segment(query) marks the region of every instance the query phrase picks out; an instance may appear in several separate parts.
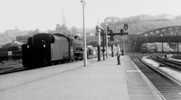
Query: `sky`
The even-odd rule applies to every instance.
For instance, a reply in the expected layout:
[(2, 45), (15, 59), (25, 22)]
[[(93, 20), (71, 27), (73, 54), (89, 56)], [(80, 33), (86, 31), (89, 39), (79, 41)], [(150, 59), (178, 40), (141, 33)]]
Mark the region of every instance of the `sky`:
[[(82, 7), (80, 1), (81, 0), (0, 0), (0, 32), (4, 31), (8, 29), (18, 28), (24, 30), (29, 30), (39, 28), (37, 29), (43, 30), (54, 29), (56, 24), (61, 24), (65, 23), (69, 28), (73, 26), (80, 28), (82, 27)], [(140, 15), (144, 14), (153, 15), (167, 14), (175, 16), (181, 15), (181, 5), (180, 7), (181, 1), (179, 0), (84, 0), (86, 1), (85, 14), (85, 20), (86, 26), (87, 28), (91, 28), (95, 27), (98, 23), (102, 22), (104, 18), (111, 16), (114, 16), (122, 18), (132, 16)]]

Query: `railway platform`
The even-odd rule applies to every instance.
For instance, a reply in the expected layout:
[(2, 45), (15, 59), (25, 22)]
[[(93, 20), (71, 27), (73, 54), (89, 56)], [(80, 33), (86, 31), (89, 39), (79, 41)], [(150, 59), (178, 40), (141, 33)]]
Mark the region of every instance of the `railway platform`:
[(117, 65), (117, 61), (116, 57), (114, 58), (110, 58), (104, 61), (98, 62), (94, 60), (89, 61), (87, 67), (83, 67), (83, 62), (75, 62), (70, 64), (66, 64), (47, 67), (33, 70), (20, 72), (6, 75), (0, 76), (0, 100), (162, 100), (162, 99), (156, 89), (142, 73), (131, 60), (128, 56), (121, 56), (120, 61), (121, 59), (121, 65)]

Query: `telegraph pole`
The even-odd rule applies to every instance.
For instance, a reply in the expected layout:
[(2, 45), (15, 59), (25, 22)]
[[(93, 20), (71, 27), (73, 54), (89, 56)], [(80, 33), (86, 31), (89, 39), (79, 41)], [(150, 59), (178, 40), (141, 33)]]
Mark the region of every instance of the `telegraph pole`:
[(82, 6), (82, 10), (83, 16), (82, 14), (83, 18), (82, 16), (83, 20), (83, 34), (84, 42), (83, 40), (84, 50), (84, 67), (88, 66), (87, 65), (87, 54), (86, 41), (86, 37), (85, 24), (85, 1), (83, 0), (81, 0)]

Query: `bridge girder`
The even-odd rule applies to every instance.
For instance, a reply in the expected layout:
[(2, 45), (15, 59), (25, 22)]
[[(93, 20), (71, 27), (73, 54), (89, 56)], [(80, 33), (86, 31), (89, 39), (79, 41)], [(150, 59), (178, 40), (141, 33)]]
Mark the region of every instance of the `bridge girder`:
[(135, 48), (136, 51), (139, 51), (142, 44), (145, 43), (161, 42), (181, 42), (181, 26), (167, 26), (169, 27), (164, 27), (148, 31), (143, 33), (136, 37), (136, 39), (133, 39), (132, 37), (132, 44)]
[(178, 33), (181, 33), (181, 26), (167, 26), (169, 27), (164, 27), (152, 30), (142, 33), (141, 35), (146, 36), (160, 35), (162, 34), (165, 35), (181, 35), (181, 34)]
[(181, 42), (181, 36), (162, 36), (164, 37), (158, 36), (149, 36), (145, 37), (138, 37), (140, 38), (136, 40), (142, 43), (147, 43), (150, 42), (148, 43), (159, 42)]

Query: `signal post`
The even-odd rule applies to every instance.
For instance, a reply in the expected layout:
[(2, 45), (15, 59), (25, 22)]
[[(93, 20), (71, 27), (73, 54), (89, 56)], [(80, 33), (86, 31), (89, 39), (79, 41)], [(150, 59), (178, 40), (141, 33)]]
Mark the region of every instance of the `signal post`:
[[(114, 52), (113, 48), (114, 36), (118, 35), (121, 36), (128, 35), (128, 31), (127, 33), (128, 28), (128, 24), (124, 24), (124, 26), (122, 30), (121, 28), (119, 33), (112, 33), (114, 32), (110, 29), (109, 28), (108, 26), (107, 29), (108, 34), (106, 34), (110, 36), (111, 43), (112, 41), (111, 47), (112, 57), (114, 57)], [(124, 53), (124, 49), (122, 48), (121, 52)]]

